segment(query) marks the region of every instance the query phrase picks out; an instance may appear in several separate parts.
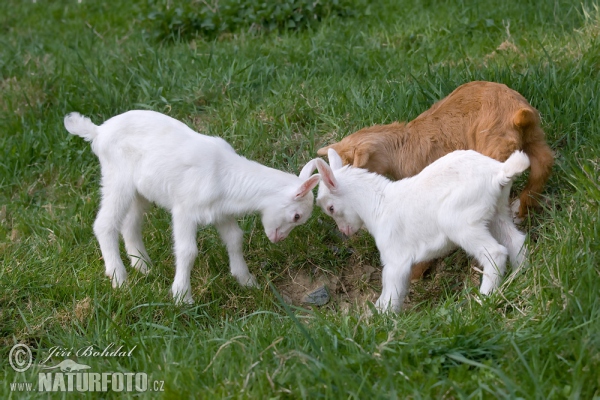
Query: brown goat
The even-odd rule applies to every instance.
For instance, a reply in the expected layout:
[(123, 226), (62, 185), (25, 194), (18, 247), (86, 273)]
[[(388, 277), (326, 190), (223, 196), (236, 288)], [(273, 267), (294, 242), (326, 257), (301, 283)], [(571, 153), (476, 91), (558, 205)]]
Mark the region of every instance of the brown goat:
[[(503, 162), (516, 150), (522, 150), (528, 155), (531, 164), (528, 181), (520, 196), (517, 217), (524, 218), (530, 208), (538, 206), (539, 197), (549, 177), (554, 161), (553, 152), (545, 141), (538, 111), (530, 105), (522, 95), (502, 84), (482, 81), (475, 81), (462, 85), (409, 123), (394, 123), (386, 125), (377, 125), (360, 130), (346, 137), (339, 142), (319, 149), (318, 155), (326, 155), (329, 148), (335, 149), (345, 163), (397, 179), (413, 176), (437, 159), (453, 151), (471, 149)], [(419, 278), (428, 266), (421, 263), (413, 267), (413, 279)]]

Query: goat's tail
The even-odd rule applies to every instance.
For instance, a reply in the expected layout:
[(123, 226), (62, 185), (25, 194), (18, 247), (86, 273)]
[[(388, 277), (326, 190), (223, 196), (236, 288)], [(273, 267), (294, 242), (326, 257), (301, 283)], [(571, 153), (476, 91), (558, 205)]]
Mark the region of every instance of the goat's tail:
[(520, 108), (513, 116), (513, 124), (524, 132), (525, 132), (531, 129), (532, 127), (539, 126), (540, 121), (539, 120), (539, 115), (536, 114), (534, 110), (527, 108)]
[(80, 136), (87, 141), (92, 141), (96, 138), (98, 134), (97, 130), (98, 126), (93, 123), (90, 119), (76, 112), (73, 112), (65, 116), (64, 121), (64, 125), (68, 132), (74, 135)]
[(503, 164), (497, 178), (501, 186), (504, 186), (511, 182), (514, 178), (526, 170), (530, 165), (530, 161), (528, 156), (522, 151), (515, 151)]

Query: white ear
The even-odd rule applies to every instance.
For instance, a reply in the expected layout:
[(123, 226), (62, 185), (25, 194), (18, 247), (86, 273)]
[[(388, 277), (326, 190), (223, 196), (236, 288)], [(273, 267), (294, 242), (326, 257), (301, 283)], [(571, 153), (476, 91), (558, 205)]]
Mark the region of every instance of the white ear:
[(321, 176), (322, 182), (328, 187), (330, 191), (334, 191), (338, 188), (338, 184), (336, 179), (330, 166), (321, 159), (317, 159), (316, 162), (317, 168)]
[(319, 183), (320, 179), (321, 178), (319, 174), (314, 174), (304, 182), (303, 183), (297, 191), (295, 195), (295, 199), (299, 199), (304, 197), (305, 196)]
[(314, 160), (311, 160), (304, 166), (299, 175), (299, 179), (300, 178), (304, 180), (308, 179), (316, 168), (316, 159), (312, 159)]
[(328, 151), (329, 164), (330, 164), (332, 170), (336, 170), (341, 168), (343, 165), (342, 159), (341, 158), (336, 151), (332, 148), (331, 147)]

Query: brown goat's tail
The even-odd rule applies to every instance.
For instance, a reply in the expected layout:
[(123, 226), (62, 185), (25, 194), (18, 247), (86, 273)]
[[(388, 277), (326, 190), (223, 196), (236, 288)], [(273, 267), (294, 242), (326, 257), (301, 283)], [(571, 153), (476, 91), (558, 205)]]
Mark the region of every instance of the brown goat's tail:
[(529, 208), (537, 207), (540, 195), (550, 175), (551, 170), (554, 163), (554, 154), (545, 141), (544, 137), (544, 133), (540, 127), (540, 117), (536, 110), (531, 108), (521, 108), (514, 113), (513, 122), (516, 128), (522, 132), (523, 150), (529, 158), (530, 162), (530, 168), (529, 177), (526, 186), (520, 196), (520, 202), (518, 214), (518, 218), (524, 218)]
[(513, 121), (514, 125), (524, 132), (526, 132), (530, 128), (539, 124), (539, 117), (531, 109), (525, 108), (521, 108), (514, 114)]
[(525, 144), (523, 149), (530, 159), (530, 168), (529, 177), (526, 186), (520, 196), (520, 204), (518, 214), (519, 218), (524, 218), (527, 213), (527, 208), (537, 207), (540, 195), (551, 173), (554, 162), (554, 153), (543, 139)]

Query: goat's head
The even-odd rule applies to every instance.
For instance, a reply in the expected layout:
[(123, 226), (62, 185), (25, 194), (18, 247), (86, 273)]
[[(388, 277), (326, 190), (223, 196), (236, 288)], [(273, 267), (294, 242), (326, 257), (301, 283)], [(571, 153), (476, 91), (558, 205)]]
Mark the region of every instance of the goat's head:
[(321, 183), (318, 190), (317, 203), (327, 215), (331, 216), (335, 221), (340, 231), (346, 235), (350, 236), (357, 232), (363, 225), (363, 221), (348, 198), (344, 194), (344, 187), (341, 187), (338, 177), (348, 168), (342, 168), (342, 159), (334, 149), (328, 149), (328, 156), (330, 165), (321, 159), (315, 159), (308, 163), (305, 168), (317, 168), (321, 176)]
[(306, 172), (303, 170), (300, 175), (301, 183), (296, 187), (286, 188), (282, 188), (281, 196), (275, 196), (276, 201), (264, 208), (262, 214), (262, 223), (266, 234), (270, 241), (274, 243), (281, 241), (287, 237), (293, 228), (306, 222), (312, 213), (314, 197), (312, 190), (318, 183), (321, 177), (317, 174), (310, 176), (311, 171)]
[(357, 168), (367, 169), (368, 171), (377, 173), (384, 176), (393, 173), (397, 162), (396, 151), (398, 138), (402, 136), (405, 129), (405, 124), (401, 123), (395, 123), (387, 125), (377, 125), (365, 128), (347, 136), (338, 142), (322, 148), (317, 151), (318, 155), (323, 156), (328, 155), (329, 150), (335, 150), (341, 159), (343, 165), (350, 165)]

